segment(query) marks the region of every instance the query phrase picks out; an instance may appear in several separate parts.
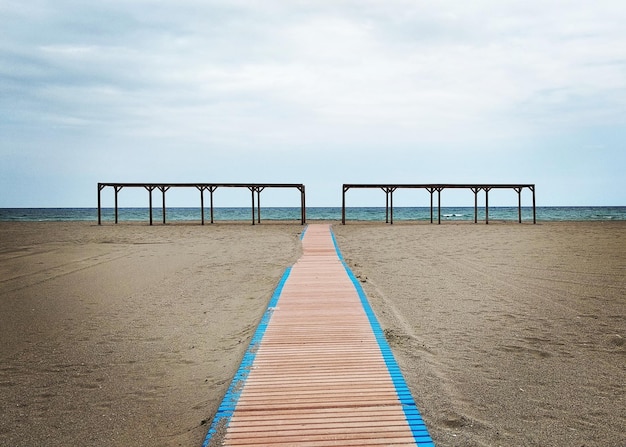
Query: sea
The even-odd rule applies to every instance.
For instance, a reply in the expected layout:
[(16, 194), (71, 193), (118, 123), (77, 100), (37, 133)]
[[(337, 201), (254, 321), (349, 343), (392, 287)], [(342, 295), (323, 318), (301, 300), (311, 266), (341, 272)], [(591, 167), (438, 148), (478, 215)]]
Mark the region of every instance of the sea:
[[(611, 221), (626, 220), (626, 206), (579, 206), (575, 207), (536, 207), (536, 221)], [(47, 221), (98, 221), (98, 208), (0, 208), (0, 221), (36, 222)], [(346, 207), (346, 221), (386, 221), (388, 217), (385, 207)], [(299, 207), (268, 207), (261, 209), (261, 221), (301, 221), (301, 211)], [(250, 207), (216, 207), (213, 211), (214, 222), (225, 221), (252, 221), (252, 211)], [(431, 217), (430, 207), (393, 207), (393, 221), (430, 221)], [(166, 207), (166, 222), (201, 221), (201, 207)], [(306, 221), (324, 220), (341, 222), (342, 212), (341, 207), (306, 207)], [(441, 207), (441, 221), (474, 221), (474, 207)], [(118, 222), (133, 222), (144, 221), (149, 222), (151, 212), (147, 208), (118, 208)], [(518, 221), (518, 207), (489, 207), (489, 221)], [(115, 213), (113, 208), (102, 208), (101, 217), (103, 223), (114, 222)], [(522, 222), (533, 222), (532, 207), (522, 207)], [(154, 207), (152, 213), (153, 223), (162, 223), (162, 207)], [(485, 221), (485, 207), (478, 207), (478, 221)], [(204, 213), (205, 223), (210, 222), (210, 208), (205, 208)], [(433, 217), (436, 222), (438, 218), (438, 211), (436, 206), (433, 210)]]

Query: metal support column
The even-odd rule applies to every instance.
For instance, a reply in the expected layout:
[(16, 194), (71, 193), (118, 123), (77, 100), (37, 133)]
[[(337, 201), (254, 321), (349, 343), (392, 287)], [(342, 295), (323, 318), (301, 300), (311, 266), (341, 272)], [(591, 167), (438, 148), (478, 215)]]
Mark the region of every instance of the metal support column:
[(252, 225), (255, 225), (255, 197), (254, 193), (255, 191), (255, 187), (253, 186), (247, 188), (251, 191), (252, 207), (251, 205), (252, 211)]
[(103, 188), (104, 187), (100, 184), (102, 183), (98, 183), (98, 202), (97, 200), (98, 206), (98, 225), (101, 225), (101, 191)]
[(522, 188), (514, 188), (518, 195), (518, 223), (522, 223), (522, 209), (521, 194)]
[(166, 225), (166, 206), (165, 193), (171, 188), (168, 186), (159, 186), (161, 187), (157, 187), (161, 190), (162, 194), (162, 223)]
[(389, 188), (390, 198), (390, 224), (393, 224), (393, 194), (396, 189), (397, 188)]
[(474, 194), (474, 223), (477, 223), (478, 202), (478, 194), (480, 190), (480, 188), (471, 188), (471, 189)]
[(301, 195), (301, 225), (304, 225), (306, 222), (306, 203), (305, 190), (305, 186), (303, 185), (298, 189), (300, 189)]
[(444, 188), (436, 188), (438, 193), (438, 224), (441, 224), (441, 193), (443, 189)]
[(200, 194), (201, 214), (201, 225), (204, 225), (205, 223), (204, 210), (204, 191), (205, 187), (199, 186), (197, 186), (198, 191), (199, 189)]
[(346, 217), (345, 194), (346, 195), (347, 190), (345, 184), (342, 188), (342, 225), (345, 225)]
[(434, 188), (426, 188), (430, 195), (430, 222), (432, 225), (433, 221), (433, 194), (435, 190)]
[(489, 205), (488, 194), (491, 188), (486, 187), (485, 189), (484, 187), (485, 193), (485, 206), (486, 218), (485, 223), (488, 224), (489, 222)]
[(261, 211), (260, 194), (264, 189), (264, 187), (258, 187), (256, 188), (257, 194), (257, 221), (260, 225), (261, 221)]
[(530, 188), (533, 193), (533, 223), (536, 224), (537, 222), (537, 209), (535, 205), (535, 185), (534, 185)]
[(153, 186), (145, 186), (145, 187), (149, 193), (149, 225), (153, 225), (153, 213), (152, 196), (152, 192), (155, 187)]
[(385, 199), (386, 197), (385, 206), (385, 223), (389, 223), (389, 189), (387, 188), (381, 188), (385, 193)]
[(115, 224), (119, 223), (118, 222), (118, 194), (119, 192), (122, 188), (122, 186), (114, 186), (114, 192), (115, 190), (114, 197), (115, 218)]
[(214, 204), (213, 195), (214, 191), (218, 188), (215, 186), (211, 186), (208, 188), (210, 192), (210, 223), (213, 224), (214, 222)]

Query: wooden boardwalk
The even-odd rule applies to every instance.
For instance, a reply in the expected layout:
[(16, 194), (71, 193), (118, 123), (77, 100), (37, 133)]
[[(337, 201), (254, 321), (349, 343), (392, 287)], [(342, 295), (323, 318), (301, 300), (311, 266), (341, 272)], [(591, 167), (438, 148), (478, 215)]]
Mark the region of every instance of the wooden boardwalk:
[(302, 241), (303, 255), (292, 268), (287, 270), (253, 339), (240, 368), (211, 426), (204, 445), (245, 446), (434, 446), (371, 309), (356, 278), (345, 266), (335, 245), (329, 225), (308, 225)]

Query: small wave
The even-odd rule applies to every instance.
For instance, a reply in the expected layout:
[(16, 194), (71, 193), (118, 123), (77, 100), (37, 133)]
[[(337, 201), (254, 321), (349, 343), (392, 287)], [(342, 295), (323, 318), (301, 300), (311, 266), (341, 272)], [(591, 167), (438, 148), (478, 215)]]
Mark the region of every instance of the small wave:
[(460, 214), (454, 213), (452, 214), (443, 214), (443, 217), (463, 217), (464, 215), (465, 214)]

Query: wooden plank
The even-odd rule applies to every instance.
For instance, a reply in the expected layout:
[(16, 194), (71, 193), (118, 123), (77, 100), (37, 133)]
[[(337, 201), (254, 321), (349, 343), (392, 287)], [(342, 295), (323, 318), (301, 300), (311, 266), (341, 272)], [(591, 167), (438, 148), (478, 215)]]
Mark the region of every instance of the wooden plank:
[(390, 370), (357, 290), (337, 254), (328, 225), (310, 225), (302, 241), (303, 256), (292, 268), (273, 307), (261, 341), (255, 348), (253, 363), (245, 370), (245, 379), (223, 439), (223, 446), (297, 445), (302, 446), (348, 446), (391, 445), (415, 446), (418, 439), (432, 444), (419, 412), (406, 412), (407, 401), (413, 402), (408, 390), (398, 389), (395, 381), (399, 372)]

